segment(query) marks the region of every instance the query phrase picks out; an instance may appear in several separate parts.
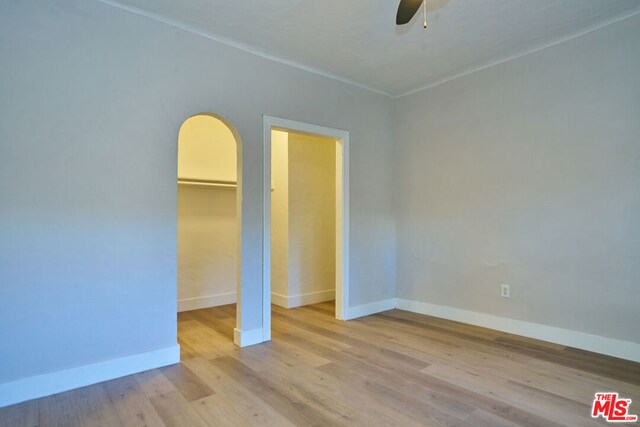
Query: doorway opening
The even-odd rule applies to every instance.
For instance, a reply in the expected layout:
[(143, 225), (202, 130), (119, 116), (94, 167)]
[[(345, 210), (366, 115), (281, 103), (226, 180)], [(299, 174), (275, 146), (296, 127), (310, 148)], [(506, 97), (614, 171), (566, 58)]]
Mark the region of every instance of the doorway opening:
[[(263, 341), (271, 340), (271, 302), (289, 308), (328, 300), (335, 294), (335, 318), (342, 320), (348, 320), (349, 260), (349, 178), (348, 157), (349, 135), (347, 131), (265, 116), (263, 120), (264, 129), (263, 244)], [(293, 165), (277, 166), (284, 158), (289, 162), (295, 162), (301, 157), (315, 156), (318, 161), (331, 162), (325, 169), (331, 170), (331, 177), (316, 164), (315, 172), (298, 173), (300, 169)], [(309, 201), (300, 199), (309, 194), (319, 196), (325, 202), (323, 206), (316, 204), (321, 200)], [(324, 247), (331, 245), (331, 250), (322, 254), (309, 249), (309, 245)], [(294, 240), (289, 236), (283, 240), (283, 230), (301, 232)], [(301, 265), (310, 256), (315, 258), (312, 269)], [(284, 185), (285, 169), (298, 175), (285, 177), (289, 185)], [(296, 218), (286, 218), (290, 214), (295, 214)], [(292, 209), (292, 201), (298, 204)], [(333, 277), (326, 277), (329, 271)]]
[[(239, 140), (235, 131), (223, 118), (209, 113), (201, 113), (188, 118), (180, 128), (178, 143), (177, 188), (177, 278), (178, 337), (180, 344), (185, 350), (198, 352), (203, 332), (216, 341), (233, 341), (233, 329), (237, 320), (236, 305), (239, 293), (241, 208), (241, 187), (238, 183), (240, 174)], [(218, 306), (216, 317), (210, 316), (205, 309)]]

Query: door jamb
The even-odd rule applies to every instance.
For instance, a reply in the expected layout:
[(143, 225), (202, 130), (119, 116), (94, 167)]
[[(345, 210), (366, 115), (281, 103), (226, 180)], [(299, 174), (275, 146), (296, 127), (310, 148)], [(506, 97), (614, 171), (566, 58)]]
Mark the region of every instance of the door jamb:
[(278, 129), (312, 134), (336, 139), (337, 145), (336, 154), (336, 309), (335, 313), (338, 320), (349, 320), (348, 312), (349, 302), (349, 132), (337, 129), (263, 115), (263, 186), (262, 190), (263, 206), (263, 251), (262, 255), (263, 265), (262, 277), (263, 309), (263, 341), (269, 341), (271, 337), (271, 234), (270, 230), (271, 210), (271, 134), (273, 129)]

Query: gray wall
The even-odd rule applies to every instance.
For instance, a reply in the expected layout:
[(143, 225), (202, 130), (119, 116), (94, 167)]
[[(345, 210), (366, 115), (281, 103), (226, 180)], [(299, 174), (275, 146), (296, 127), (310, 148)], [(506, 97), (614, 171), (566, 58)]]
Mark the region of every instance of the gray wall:
[(246, 309), (240, 327), (247, 331), (261, 326), (262, 162), (262, 114), (349, 130), (351, 139), (351, 275), (350, 304), (357, 305), (394, 296), (395, 237), (392, 204), (393, 99), (243, 52), (181, 30), (95, 2), (65, 1), (2, 2), (0, 11), (0, 218), (0, 382), (171, 346), (176, 344), (176, 169), (178, 129), (186, 118), (200, 112), (212, 112), (226, 117), (236, 128), (241, 139), (243, 200), (242, 205), (242, 302)]
[[(397, 141), (398, 297), (491, 314), (636, 342), (640, 342), (639, 282), (640, 278), (640, 17), (635, 17), (584, 36), (401, 99), (397, 103)], [(502, 299), (499, 295), (500, 283), (511, 284), (511, 299)]]

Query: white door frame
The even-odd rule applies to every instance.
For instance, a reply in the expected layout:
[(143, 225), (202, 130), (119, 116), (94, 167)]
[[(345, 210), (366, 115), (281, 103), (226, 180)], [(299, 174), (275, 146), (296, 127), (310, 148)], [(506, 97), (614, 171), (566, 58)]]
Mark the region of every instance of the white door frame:
[(348, 320), (349, 272), (349, 131), (342, 130), (267, 116), (263, 117), (263, 187), (262, 191), (263, 201), (263, 273), (262, 281), (263, 285), (263, 341), (271, 340), (271, 207), (271, 134), (273, 129), (306, 133), (337, 139), (336, 156), (336, 304), (336, 318), (340, 320)]

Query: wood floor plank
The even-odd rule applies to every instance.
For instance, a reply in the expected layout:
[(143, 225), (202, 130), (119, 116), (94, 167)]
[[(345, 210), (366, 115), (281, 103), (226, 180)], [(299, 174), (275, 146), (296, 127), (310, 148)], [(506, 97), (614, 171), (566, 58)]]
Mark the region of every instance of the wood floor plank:
[(85, 387), (72, 391), (75, 395), (74, 399), (77, 403), (80, 425), (88, 427), (98, 427), (117, 426), (120, 422), (117, 412), (113, 406), (102, 384), (96, 384), (91, 386)]
[(320, 312), (324, 315), (328, 315), (333, 317), (335, 312), (335, 308), (333, 307), (327, 306), (320, 303), (321, 304), (316, 304), (312, 305), (304, 306), (305, 308)]
[(429, 375), (424, 374), (413, 377), (411, 380), (417, 382), (425, 387), (439, 392), (448, 396), (465, 402), (470, 405), (520, 425), (529, 426), (560, 426), (561, 424), (553, 420), (547, 419), (538, 415), (534, 412), (529, 412), (496, 399), (487, 397), (478, 393)]
[(230, 357), (224, 357), (211, 360), (211, 362), (238, 382), (255, 392), (258, 396), (295, 425), (345, 425), (347, 422), (338, 422), (335, 418), (316, 409), (289, 388), (278, 384), (272, 379), (263, 377), (240, 362)]
[[(591, 418), (591, 402), (584, 404), (575, 401), (571, 399), (512, 381), (508, 381), (504, 389), (499, 389), (499, 393), (494, 394), (501, 396), (505, 402), (510, 402), (516, 406), (526, 409), (537, 410), (539, 414), (544, 414), (552, 419), (564, 422), (570, 425), (581, 425), (586, 426), (600, 424)], [(520, 402), (526, 402), (524, 405)]]
[[(268, 369), (261, 375), (277, 383), (303, 398), (309, 405), (331, 417), (337, 417), (337, 422), (346, 422), (358, 425), (365, 425), (373, 423), (381, 423), (385, 425), (411, 425), (415, 423), (401, 412), (383, 406), (383, 402), (376, 402), (372, 399), (362, 399), (360, 393), (354, 393), (353, 384), (345, 384), (334, 377), (325, 375), (325, 371), (316, 369), (312, 366), (294, 356), (287, 347), (270, 342), (268, 346), (260, 346), (264, 358), (270, 360)], [(286, 382), (282, 382), (282, 378), (287, 378)]]
[(282, 354), (287, 354), (296, 359), (298, 359), (310, 367), (316, 368), (325, 364), (329, 363), (329, 360), (315, 353), (299, 347), (293, 346), (285, 341), (272, 341), (266, 344)]
[[(198, 355), (208, 359), (224, 356), (225, 352), (216, 345), (217, 342), (222, 341), (216, 330), (210, 327), (206, 327), (198, 320), (193, 319), (178, 323), (178, 333), (182, 341), (187, 344), (189, 348), (196, 352)], [(228, 341), (224, 337), (223, 341)]]
[(0, 427), (31, 427), (39, 425), (40, 412), (39, 407), (43, 399), (36, 400), (33, 400), (20, 404), (9, 406), (4, 408), (0, 408)]
[(306, 329), (304, 325), (299, 325), (295, 322), (289, 321), (285, 318), (280, 320), (274, 319), (275, 320), (272, 325), (272, 334), (277, 332), (286, 333), (293, 335), (305, 336), (309, 340), (324, 346), (325, 347), (338, 351), (352, 347), (352, 345), (343, 342), (339, 340), (329, 338), (322, 335)]
[(107, 426), (119, 426), (120, 422), (117, 412), (106, 393), (102, 384), (91, 385), (40, 399), (39, 404), (38, 426), (86, 426), (90, 427)]
[(220, 335), (228, 339), (224, 341), (233, 341), (233, 330), (235, 326), (235, 318), (230, 317), (225, 315), (224, 317), (216, 315), (217, 311), (215, 312), (204, 310), (196, 310), (191, 312), (193, 319), (205, 324), (211, 329)]
[(138, 383), (133, 376), (128, 376), (119, 379), (108, 381), (102, 384), (117, 414), (122, 426), (130, 427), (164, 427), (165, 425)]
[(319, 368), (319, 370), (335, 378), (348, 383), (350, 388), (366, 398), (369, 406), (377, 405), (389, 407), (399, 414), (405, 414), (413, 419), (412, 423), (404, 420), (400, 425), (409, 425), (413, 424), (435, 426), (458, 424), (463, 423), (468, 414), (451, 414), (414, 396), (400, 392), (347, 369), (338, 364), (330, 363)]
[(249, 388), (235, 380), (206, 359), (200, 358), (195, 358), (186, 362), (187, 366), (212, 388), (216, 391), (216, 396), (220, 396), (226, 402), (230, 405), (253, 425), (280, 426), (289, 426), (294, 425), (286, 418), (267, 403), (260, 399), (253, 389)]
[(523, 410), (540, 415), (566, 425), (574, 425), (589, 426), (598, 424), (590, 418), (590, 407), (566, 398), (523, 385), (467, 367), (461, 368), (454, 365), (439, 364), (430, 366), (420, 371), (449, 383), (454, 384), (489, 398), (495, 399)]
[(214, 394), (214, 391), (187, 367), (182, 364), (176, 364), (159, 369), (173, 384), (176, 388), (189, 401), (193, 401)]
[(504, 419), (495, 415), (479, 409), (477, 409), (468, 417), (467, 422), (472, 425), (476, 427), (517, 427), (518, 424)]
[[(556, 365), (550, 362), (537, 359), (529, 362), (529, 368), (533, 371), (529, 376), (525, 371), (519, 374), (521, 382), (546, 390), (546, 384), (557, 387), (559, 385), (553, 381), (555, 379), (564, 384), (564, 391), (560, 394), (573, 392), (578, 393), (581, 397), (576, 401), (591, 402), (594, 396), (593, 390), (597, 389), (608, 390), (616, 390), (625, 395), (635, 398), (634, 401), (640, 401), (640, 386), (622, 380), (618, 380), (566, 366), (562, 366)], [(553, 378), (549, 379), (550, 374)]]
[(226, 401), (223, 397), (218, 394), (214, 394), (192, 402), (191, 405), (198, 414), (211, 425), (223, 427), (248, 427), (257, 424), (264, 425), (257, 422), (253, 423), (235, 409), (233, 405)]
[[(443, 411), (458, 418), (465, 418), (474, 408), (443, 395), (429, 390), (396, 375), (392, 367), (382, 367), (374, 362), (367, 362), (361, 359), (342, 352), (337, 352), (307, 341), (301, 337), (283, 335), (280, 339), (288, 341), (295, 345), (307, 347), (329, 359), (333, 363), (317, 368), (321, 371), (342, 379), (349, 379), (349, 384), (359, 383), (365, 378), (367, 386), (374, 383), (382, 387), (384, 398), (382, 402), (403, 412), (407, 411), (406, 402), (418, 398), (422, 404), (417, 406), (413, 413), (420, 414), (424, 408), (437, 407), (439, 411)], [(361, 375), (361, 378), (353, 377), (353, 374)], [(413, 373), (408, 371), (409, 376)]]
[(55, 427), (82, 427), (80, 419), (81, 415), (79, 408), (77, 396), (73, 391), (69, 391), (40, 399), (39, 417), (40, 425)]
[(180, 359), (183, 360), (200, 356), (196, 351), (192, 348), (183, 340), (182, 340), (179, 335), (178, 342), (179, 346), (180, 344)]
[(139, 373), (133, 376), (140, 386), (146, 396), (149, 398), (175, 391), (175, 387), (162, 372), (159, 368)]
[(186, 426), (193, 427), (198, 427), (215, 426), (215, 423), (208, 424), (189, 403), (179, 391), (176, 390), (171, 392), (150, 397), (150, 401), (166, 426), (169, 427), (182, 427)]

